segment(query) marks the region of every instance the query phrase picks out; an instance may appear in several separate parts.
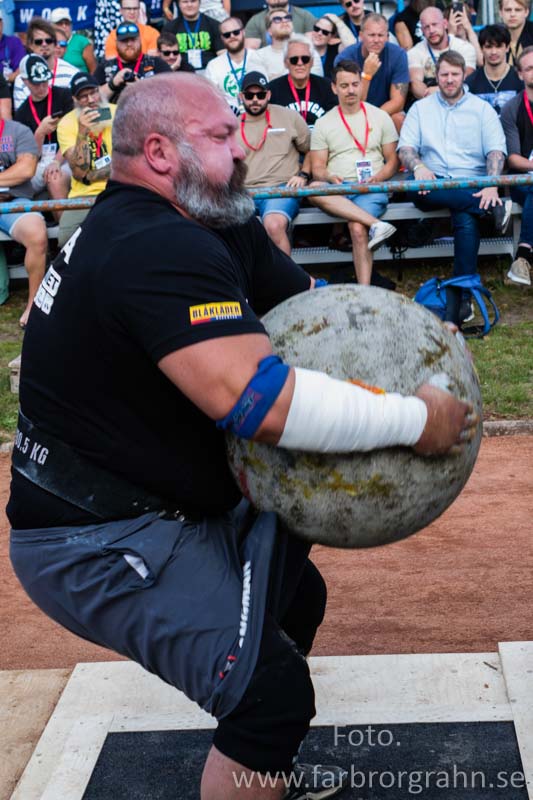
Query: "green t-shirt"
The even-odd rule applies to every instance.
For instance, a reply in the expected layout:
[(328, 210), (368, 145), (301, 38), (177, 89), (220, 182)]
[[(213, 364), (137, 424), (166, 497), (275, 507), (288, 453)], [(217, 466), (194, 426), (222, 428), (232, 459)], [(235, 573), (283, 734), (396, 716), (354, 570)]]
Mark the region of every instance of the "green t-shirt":
[(89, 72), (88, 68), (83, 58), (83, 50), (92, 43), (88, 38), (80, 34), (74, 33), (69, 42), (66, 50), (63, 59), (83, 72)]

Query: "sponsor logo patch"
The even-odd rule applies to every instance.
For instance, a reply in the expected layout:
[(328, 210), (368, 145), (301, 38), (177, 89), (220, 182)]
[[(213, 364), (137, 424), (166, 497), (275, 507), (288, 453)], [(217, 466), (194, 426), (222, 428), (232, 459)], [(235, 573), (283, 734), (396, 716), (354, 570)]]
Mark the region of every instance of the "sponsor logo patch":
[(206, 323), (216, 321), (242, 318), (242, 312), (240, 303), (228, 301), (226, 302), (217, 302), (192, 306), (189, 307), (190, 317), (190, 321), (192, 325)]

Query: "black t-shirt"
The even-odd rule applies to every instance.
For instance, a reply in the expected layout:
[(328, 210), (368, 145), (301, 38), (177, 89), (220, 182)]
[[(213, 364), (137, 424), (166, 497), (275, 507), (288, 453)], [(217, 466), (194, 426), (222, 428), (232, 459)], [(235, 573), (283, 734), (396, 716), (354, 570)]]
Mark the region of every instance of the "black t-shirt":
[[(313, 126), (317, 120), (332, 108), (338, 104), (337, 98), (333, 92), (329, 81), (324, 78), (311, 74), (310, 83), (311, 87), (306, 118), (303, 117), (309, 126)], [(286, 74), (270, 82), (269, 86), (271, 93), (271, 103), (287, 107), (299, 113), (301, 106), (294, 98)], [(300, 89), (296, 88), (297, 94), (305, 107), (306, 88)]]
[[(99, 85), (107, 84), (122, 68), (128, 68), (134, 73), (137, 61), (131, 62), (119, 62), (118, 58), (106, 59), (99, 64), (93, 74)], [(136, 73), (139, 79), (144, 79), (152, 77), (157, 74), (171, 71), (169, 66), (162, 58), (143, 55)], [(109, 102), (116, 103), (121, 93), (128, 83), (124, 83), (111, 97)]]
[[(517, 58), (525, 48), (533, 45), (533, 22), (527, 20), (517, 43), (516, 52)], [(517, 67), (517, 61), (514, 54), (512, 48), (510, 48), (507, 54), (507, 61), (513, 66)]]
[[(61, 253), (52, 264), (57, 291), (48, 305), (34, 306), (24, 340), (20, 394), (21, 410), (37, 427), (69, 444), (91, 461), (187, 511), (208, 514), (234, 507), (241, 497), (227, 464), (223, 432), (166, 378), (156, 365), (162, 357), (188, 345), (214, 338), (265, 332), (257, 315), (309, 287), (309, 276), (273, 245), (260, 223), (254, 217), (247, 223), (217, 233), (181, 216), (166, 199), (145, 189), (110, 181), (88, 216), (68, 257)], [(14, 472), (8, 514), (12, 526), (21, 528), (92, 522), (91, 516), (48, 494)]]
[(466, 78), (465, 82), (472, 93), (479, 96), (490, 104), (500, 116), (501, 111), (505, 104), (524, 88), (523, 82), (519, 78), (514, 68), (510, 68), (508, 73), (501, 82), (496, 81), (490, 82), (487, 78), (483, 67), (476, 70)]
[(8, 83), (4, 76), (0, 74), (0, 99), (11, 99), (11, 91)]
[[(219, 22), (204, 14), (200, 14), (199, 21), (187, 23), (189, 28), (181, 15), (177, 18), (166, 23), (163, 28), (163, 32), (169, 32), (175, 35), (183, 59), (196, 69), (204, 69), (211, 60), (224, 48), (219, 31)], [(202, 64), (191, 62), (193, 57), (189, 57), (189, 51), (197, 50)]]
[(408, 29), (414, 44), (418, 43), (423, 39), (419, 19), (419, 14), (411, 6), (407, 6), (403, 11), (397, 14), (394, 18), (394, 25), (398, 22), (403, 22)]
[[(69, 89), (54, 86), (51, 90), (52, 92), (52, 98), (51, 111), (52, 113), (61, 111), (64, 115), (72, 110), (73, 106), (73, 102), (71, 93)], [(15, 120), (27, 126), (35, 133), (38, 124), (32, 112), (28, 97), (15, 113)], [(40, 121), (48, 115), (48, 97), (40, 101), (34, 102), (35, 111)], [(49, 141), (47, 136), (44, 142), (48, 143), (57, 144), (57, 134), (54, 130), (50, 137)]]

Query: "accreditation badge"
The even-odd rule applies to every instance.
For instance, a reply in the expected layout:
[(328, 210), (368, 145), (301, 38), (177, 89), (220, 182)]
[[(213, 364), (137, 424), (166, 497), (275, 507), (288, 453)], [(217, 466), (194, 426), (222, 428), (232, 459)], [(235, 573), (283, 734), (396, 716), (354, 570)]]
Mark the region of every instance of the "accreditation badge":
[(373, 173), (372, 165), (370, 160), (359, 160), (355, 162), (357, 179), (357, 183), (366, 183), (372, 177)]

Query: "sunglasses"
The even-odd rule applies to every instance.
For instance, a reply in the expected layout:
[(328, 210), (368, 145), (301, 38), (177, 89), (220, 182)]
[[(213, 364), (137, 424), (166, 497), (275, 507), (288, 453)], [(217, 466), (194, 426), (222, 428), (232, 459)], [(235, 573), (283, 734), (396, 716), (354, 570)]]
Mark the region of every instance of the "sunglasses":
[(354, 3), (357, 4), (362, 0), (346, 0), (346, 2), (344, 2), (344, 8), (350, 8)]
[(256, 98), (259, 100), (264, 100), (267, 95), (267, 91), (262, 90), (257, 92), (249, 91), (243, 91), (243, 95), (246, 100), (250, 101)]
[(293, 56), (288, 58), (289, 63), (294, 66), (301, 62), (302, 64), (306, 65), (310, 63), (311, 61), (311, 56), (307, 55), (302, 55), (304, 56)]
[(68, 41), (64, 40), (61, 40), (56, 42), (57, 46), (64, 47), (66, 48), (68, 45)]
[(279, 23), (288, 21), (292, 21), (292, 14), (286, 14), (283, 16), (276, 16), (271, 18), (271, 22), (275, 23)]
[(139, 36), (139, 30), (137, 26), (133, 24), (122, 25), (118, 26), (117, 31), (117, 36), (121, 36), (127, 33), (132, 34), (132, 37), (135, 38)]
[(33, 40), (33, 44), (38, 45), (36, 46), (41, 46), (44, 44), (49, 44), (56, 43), (56, 40), (50, 37), (45, 37), (47, 38), (37, 38)]
[(239, 35), (243, 30), (243, 28), (239, 28), (241, 29), (237, 29), (225, 32), (222, 32), (221, 35), (223, 38), (228, 39), (233, 36), (239, 36)]
[(319, 33), (323, 34), (324, 36), (328, 36), (332, 34), (332, 31), (327, 30), (322, 28), (317, 25), (313, 25), (313, 31)]
[(162, 55), (167, 57), (173, 55), (179, 55), (179, 49), (174, 49), (176, 50), (161, 50), (161, 53)]

